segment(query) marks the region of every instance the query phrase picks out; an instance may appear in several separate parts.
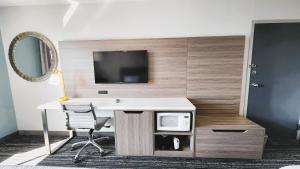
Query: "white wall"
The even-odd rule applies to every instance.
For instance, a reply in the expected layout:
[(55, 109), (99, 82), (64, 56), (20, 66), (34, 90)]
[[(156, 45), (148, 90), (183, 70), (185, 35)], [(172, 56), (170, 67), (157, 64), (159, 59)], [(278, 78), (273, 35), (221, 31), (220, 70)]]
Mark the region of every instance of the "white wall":
[(7, 68), (7, 64), (5, 59), (5, 55), (3, 49), (3, 45), (1, 35), (1, 31), (0, 33), (0, 83), (1, 81), (0, 88), (0, 139), (16, 131), (17, 130), (17, 126), (14, 108), (9, 79)]
[[(11, 7), (0, 8), (0, 27), (2, 33), (6, 55), (8, 50), (9, 45), (14, 36), (23, 31), (36, 31), (44, 34), (50, 38), (57, 47), (58, 41), (72, 39), (101, 39), (124, 38), (142, 38), (165, 37), (205, 36), (228, 35), (247, 35), (247, 41), (246, 47), (248, 47), (248, 39), (250, 34), (251, 20), (286, 19), (300, 19), (300, 0), (192, 0), (103, 0), (102, 3), (94, 4), (85, 4), (73, 5), (73, 7), (66, 5)], [(42, 129), (40, 114), (36, 109), (37, 105), (54, 99), (60, 95), (60, 91), (59, 87), (49, 85), (47, 82), (35, 83), (24, 81), (15, 74), (10, 66), (8, 66), (11, 86), (13, 95), (18, 127), (19, 130), (38, 130)], [(51, 130), (64, 130), (64, 116), (52, 115), (49, 117)], [(64, 15), (66, 22), (67, 16), (71, 16), (66, 25), (64, 27)], [(75, 9), (75, 13), (67, 12), (68, 9)]]

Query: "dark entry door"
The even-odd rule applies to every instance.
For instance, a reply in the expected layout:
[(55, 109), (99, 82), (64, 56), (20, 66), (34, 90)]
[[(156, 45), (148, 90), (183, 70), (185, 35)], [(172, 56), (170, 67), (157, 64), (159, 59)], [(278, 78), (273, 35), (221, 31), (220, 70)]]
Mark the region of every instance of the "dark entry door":
[(266, 131), (269, 136), (274, 137), (296, 138), (296, 133), (300, 110), (300, 23), (258, 23), (260, 24), (255, 24), (252, 54), (252, 61), (249, 92), (248, 103), (247, 117), (266, 128)]

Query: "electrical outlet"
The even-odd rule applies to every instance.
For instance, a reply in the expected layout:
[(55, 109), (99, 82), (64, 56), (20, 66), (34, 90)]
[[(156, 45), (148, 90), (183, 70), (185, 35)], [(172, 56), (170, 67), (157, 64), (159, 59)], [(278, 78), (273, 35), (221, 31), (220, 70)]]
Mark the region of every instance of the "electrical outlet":
[(108, 94), (108, 91), (106, 90), (100, 90), (99, 89), (98, 94)]

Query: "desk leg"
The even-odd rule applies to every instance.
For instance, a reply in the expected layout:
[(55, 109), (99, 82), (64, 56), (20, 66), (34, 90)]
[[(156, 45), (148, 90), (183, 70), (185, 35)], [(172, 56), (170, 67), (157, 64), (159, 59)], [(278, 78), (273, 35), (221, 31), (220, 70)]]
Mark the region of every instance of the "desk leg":
[(44, 139), (45, 143), (46, 153), (50, 155), (51, 154), (51, 150), (49, 138), (48, 126), (47, 117), (47, 113), (46, 109), (42, 111), (42, 115), (43, 129)]
[(63, 140), (54, 147), (51, 150), (51, 147), (49, 137), (48, 123), (47, 118), (47, 113), (46, 109), (42, 111), (42, 115), (43, 129), (44, 138), (46, 151), (47, 154), (50, 155), (56, 152), (60, 148), (68, 142), (74, 137), (74, 132), (73, 130), (69, 130), (69, 136), (68, 138)]

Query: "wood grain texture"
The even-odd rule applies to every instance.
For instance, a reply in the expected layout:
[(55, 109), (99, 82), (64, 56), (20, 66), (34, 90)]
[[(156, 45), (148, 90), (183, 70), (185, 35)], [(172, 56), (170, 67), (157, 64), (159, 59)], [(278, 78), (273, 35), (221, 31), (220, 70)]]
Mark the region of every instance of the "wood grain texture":
[(209, 129), (235, 129), (239, 130), (244, 129), (262, 129), (264, 128), (260, 126), (253, 122), (249, 120), (244, 117), (240, 116), (223, 116), (207, 115), (209, 116), (198, 115), (196, 118), (196, 128)]
[(164, 150), (158, 150), (154, 151), (154, 155), (157, 156), (175, 157), (194, 157), (194, 152), (189, 148), (191, 147), (184, 147), (184, 149), (180, 151), (176, 151)]
[[(65, 75), (67, 89), (69, 96), (74, 97), (166, 97), (187, 96), (190, 100), (198, 109), (197, 113), (210, 114), (217, 114), (238, 115), (240, 100), (244, 46), (245, 41), (244, 36), (230, 36), (226, 37), (206, 37), (184, 38), (146, 39), (120, 40), (69, 41), (64, 41), (59, 43), (61, 63), (63, 71)], [(145, 84), (95, 84), (94, 80), (93, 59), (92, 51), (112, 51), (114, 50), (148, 50), (149, 54), (149, 83)], [(98, 90), (108, 90), (108, 95), (99, 95)]]
[(197, 114), (219, 114), (232, 116), (233, 115), (238, 115), (239, 111), (240, 100), (242, 80), (243, 64), (244, 46), (245, 40), (244, 36), (230, 36), (226, 37), (211, 37), (189, 38), (188, 41), (187, 77), (187, 96), (197, 108)]
[(265, 129), (249, 120), (243, 117), (235, 116), (236, 117), (220, 116), (198, 116), (196, 126), (196, 153), (195, 153), (197, 157), (230, 158), (260, 159), (262, 156), (264, 144)]
[[(167, 97), (186, 96), (197, 108), (197, 116), (193, 118), (194, 124), (196, 123), (197, 129), (191, 132), (195, 135), (191, 139), (191, 150), (196, 149), (196, 155), (210, 157), (209, 155), (223, 157), (226, 152), (230, 155), (226, 157), (237, 157), (244, 153), (245, 148), (241, 144), (246, 142), (244, 140), (253, 136), (253, 139), (263, 139), (262, 132), (264, 129), (247, 120), (238, 118), (241, 93), (245, 36), (229, 36), (227, 37), (206, 37), (184, 38), (152, 39), (118, 40), (78, 41), (65, 41), (59, 43), (62, 68), (65, 75), (67, 91), (71, 97)], [(94, 80), (93, 61), (93, 51), (113, 51), (115, 50), (147, 50), (149, 53), (149, 83), (145, 84), (95, 84)], [(121, 118), (116, 117), (116, 131), (123, 131), (125, 133), (117, 132), (116, 141), (117, 149), (120, 149), (121, 154), (137, 154), (150, 153), (149, 151), (143, 152), (139, 152), (140, 148), (130, 146), (129, 143), (134, 142), (125, 131), (131, 128), (135, 125), (136, 118), (118, 121)], [(206, 141), (212, 138), (221, 139), (221, 142), (213, 144), (217, 147), (227, 146), (229, 144), (226, 134), (217, 136), (210, 132), (213, 128), (230, 129), (242, 129), (253, 130), (246, 134), (242, 135), (242, 139), (229, 140), (233, 143), (237, 143), (237, 147), (232, 147), (221, 151), (217, 151)], [(261, 156), (262, 150), (260, 146), (255, 144), (254, 153), (249, 151), (245, 158), (256, 158)], [(98, 95), (98, 90), (108, 90), (108, 95)], [(157, 151), (154, 155), (165, 155), (166, 152), (161, 152)], [(127, 144), (130, 150), (118, 146)], [(118, 137), (124, 137), (128, 140), (118, 140)], [(237, 133), (233, 133), (232, 138), (236, 138)], [(139, 137), (139, 131), (135, 131)], [(191, 153), (188, 150), (186, 155)], [(133, 121), (129, 125), (128, 121)], [(117, 125), (120, 123), (125, 126)]]
[[(72, 97), (152, 97), (175, 96), (186, 96), (186, 73), (187, 51), (187, 38), (175, 39), (151, 39), (129, 40), (108, 40), (86, 41), (65, 41), (59, 43), (62, 68), (65, 76), (67, 90), (69, 95)], [(116, 50), (147, 50), (149, 55), (149, 83), (143, 84), (95, 84), (94, 78), (93, 59), (93, 51), (114, 51)], [(97, 90), (108, 90), (108, 95), (99, 95)]]
[(202, 135), (196, 138), (196, 157), (223, 158), (234, 158), (255, 159), (262, 159), (264, 140), (264, 130), (256, 129), (249, 129), (244, 132), (215, 132), (210, 129), (197, 129), (197, 135)]
[(154, 145), (153, 124), (154, 126), (153, 115), (155, 113), (146, 111), (140, 114), (128, 114), (121, 111), (115, 111), (115, 122), (116, 133), (115, 131), (116, 143), (117, 153), (120, 155), (153, 155)]

